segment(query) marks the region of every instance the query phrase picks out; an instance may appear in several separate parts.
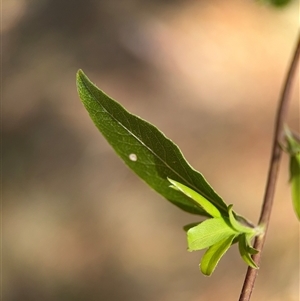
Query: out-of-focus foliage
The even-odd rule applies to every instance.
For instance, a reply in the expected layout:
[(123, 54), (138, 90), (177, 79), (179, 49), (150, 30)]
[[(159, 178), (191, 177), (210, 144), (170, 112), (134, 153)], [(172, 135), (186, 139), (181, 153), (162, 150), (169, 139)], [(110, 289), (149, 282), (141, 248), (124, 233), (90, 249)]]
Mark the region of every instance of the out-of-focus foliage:
[(287, 127), (285, 130), (285, 135), (287, 143), (287, 151), (290, 157), (290, 180), (292, 192), (292, 199), (295, 212), (299, 220), (300, 220), (300, 142)]
[(275, 6), (277, 7), (281, 7), (285, 6), (293, 1), (294, 0), (262, 0), (265, 2), (270, 3), (270, 4)]

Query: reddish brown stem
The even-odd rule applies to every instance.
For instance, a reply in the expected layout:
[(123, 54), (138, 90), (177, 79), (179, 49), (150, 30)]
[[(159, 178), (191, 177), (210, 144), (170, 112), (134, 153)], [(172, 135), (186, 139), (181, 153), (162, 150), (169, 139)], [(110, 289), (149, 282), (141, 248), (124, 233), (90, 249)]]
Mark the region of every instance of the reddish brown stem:
[[(282, 151), (280, 144), (283, 142), (283, 128), (287, 113), (292, 83), (297, 67), (298, 58), (300, 53), (300, 34), (299, 34), (296, 48), (286, 78), (285, 82), (279, 102), (275, 124), (275, 130), (274, 134), (271, 159), (265, 193), (259, 221), (259, 225), (264, 227), (264, 232), (265, 233), (255, 238), (254, 247), (260, 252), (252, 257), (258, 267), (259, 265), (269, 223), (273, 202), (276, 182), (278, 173)], [(240, 296), (239, 301), (249, 301), (253, 290), (254, 284), (259, 270), (248, 267), (243, 287)]]

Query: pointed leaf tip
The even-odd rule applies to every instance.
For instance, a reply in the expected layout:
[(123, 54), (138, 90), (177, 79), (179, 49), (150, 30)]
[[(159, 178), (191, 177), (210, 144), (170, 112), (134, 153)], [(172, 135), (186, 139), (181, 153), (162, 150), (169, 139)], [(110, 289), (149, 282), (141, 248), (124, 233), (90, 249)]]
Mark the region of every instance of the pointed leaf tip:
[(200, 267), (201, 272), (205, 275), (207, 276), (211, 276), (223, 255), (225, 254), (232, 244), (233, 241), (236, 235), (232, 235), (225, 238), (217, 243), (213, 245), (206, 251), (201, 260)]
[(80, 69), (79, 69), (76, 74), (76, 78), (77, 82), (81, 79), (82, 76), (85, 76), (84, 72)]

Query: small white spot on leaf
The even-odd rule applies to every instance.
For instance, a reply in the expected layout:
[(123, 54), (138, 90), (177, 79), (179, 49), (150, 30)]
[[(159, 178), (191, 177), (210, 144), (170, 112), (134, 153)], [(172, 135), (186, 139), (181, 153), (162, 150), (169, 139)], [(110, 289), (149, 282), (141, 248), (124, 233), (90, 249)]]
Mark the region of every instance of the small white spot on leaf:
[(129, 159), (132, 161), (137, 161), (137, 155), (133, 153), (129, 155)]

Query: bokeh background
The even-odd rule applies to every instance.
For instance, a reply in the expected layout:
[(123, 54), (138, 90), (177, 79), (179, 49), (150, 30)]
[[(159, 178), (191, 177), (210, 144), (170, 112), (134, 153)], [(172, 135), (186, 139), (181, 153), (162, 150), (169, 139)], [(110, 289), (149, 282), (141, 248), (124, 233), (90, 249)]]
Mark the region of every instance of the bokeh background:
[[(281, 9), (245, 0), (212, 1), (188, 0), (125, 0), (121, 1), (67, 0), (2, 0), (2, 61), (3, 211), (3, 301), (87, 300), (134, 301), (194, 301), (237, 300), (247, 267), (240, 258), (236, 246), (230, 249), (211, 278), (204, 277), (197, 268), (202, 252), (187, 253), (186, 238), (182, 226), (200, 218), (181, 211), (151, 190), (125, 166), (95, 128), (78, 98), (75, 82), (76, 71), (80, 68), (100, 87), (134, 113), (153, 123), (178, 144), (192, 166), (201, 171), (227, 203), (233, 203), (236, 211), (254, 221), (258, 220), (268, 167), (277, 101), (294, 47), (299, 26), (299, 0)], [(272, 218), (261, 266), (252, 301), (299, 301), (299, 225), (293, 212), (288, 184), (288, 159), (284, 156), (280, 172)], [(299, 129), (299, 78), (295, 78), (288, 123), (293, 129)]]

